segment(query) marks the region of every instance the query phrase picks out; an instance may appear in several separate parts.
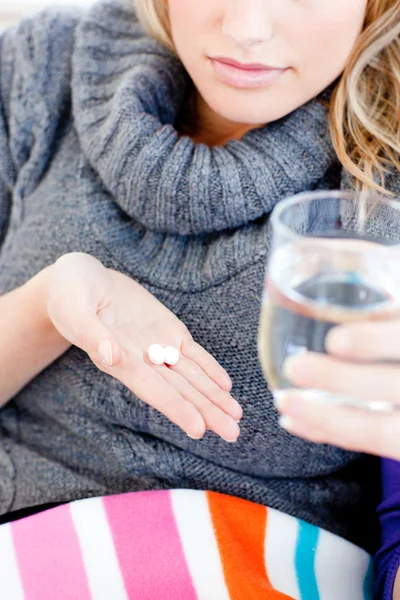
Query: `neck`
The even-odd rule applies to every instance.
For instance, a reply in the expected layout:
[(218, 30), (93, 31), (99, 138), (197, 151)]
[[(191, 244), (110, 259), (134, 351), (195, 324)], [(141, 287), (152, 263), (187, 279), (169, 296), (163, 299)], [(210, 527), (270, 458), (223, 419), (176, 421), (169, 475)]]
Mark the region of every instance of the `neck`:
[(260, 126), (252, 125), (232, 122), (216, 113), (209, 107), (200, 94), (196, 92), (192, 105), (195, 116), (195, 127), (190, 136), (194, 142), (205, 144), (210, 147), (215, 146), (224, 146), (229, 140), (236, 139), (240, 139), (249, 131)]

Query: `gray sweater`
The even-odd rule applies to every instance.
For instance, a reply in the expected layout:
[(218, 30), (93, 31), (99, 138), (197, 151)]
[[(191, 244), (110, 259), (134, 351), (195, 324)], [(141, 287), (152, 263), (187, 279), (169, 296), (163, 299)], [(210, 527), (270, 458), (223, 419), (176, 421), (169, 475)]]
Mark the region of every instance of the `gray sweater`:
[(84, 353), (74, 347), (30, 383), (0, 412), (0, 514), (28, 506), (125, 491), (170, 488), (208, 489), (245, 498), (281, 510), (333, 531), (371, 550), (374, 543), (374, 506), (378, 484), (374, 459), (299, 440), (280, 429), (270, 393), (263, 378), (257, 359), (257, 332), (262, 284), (270, 240), (269, 215), (275, 204), (288, 194), (305, 190), (341, 187), (341, 171), (330, 143), (325, 109), (318, 98), (281, 120), (222, 147), (210, 148), (179, 136), (174, 126), (187, 89), (187, 77), (179, 61), (143, 33), (128, 5), (104, 3), (95, 5), (88, 14), (73, 10), (50, 10), (25, 21), (2, 36), (0, 48), (0, 295), (14, 288), (69, 251), (85, 251), (144, 285), (186, 324), (195, 338), (229, 371), (234, 383), (233, 393), (245, 410), (238, 443), (231, 445), (209, 432), (202, 441), (194, 441), (114, 379), (97, 370)]

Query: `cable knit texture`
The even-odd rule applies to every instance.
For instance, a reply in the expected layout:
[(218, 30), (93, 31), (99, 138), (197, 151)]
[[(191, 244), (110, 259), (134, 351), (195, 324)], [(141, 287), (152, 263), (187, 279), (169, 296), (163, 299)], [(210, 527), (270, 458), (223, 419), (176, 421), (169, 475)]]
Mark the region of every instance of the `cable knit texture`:
[[(151, 230), (188, 235), (238, 228), (267, 214), (281, 197), (312, 187), (326, 172), (333, 159), (332, 148), (327, 135), (326, 112), (318, 100), (303, 107), (288, 118), (269, 126), (267, 136), (265, 130), (250, 133), (241, 141), (231, 141), (225, 147), (209, 148), (204, 145), (196, 145), (187, 137), (180, 138), (173, 125), (184, 98), (187, 78), (178, 60), (152, 40), (143, 36), (139, 25), (126, 21), (116, 41), (113, 32), (103, 34), (100, 48), (98, 37), (99, 18), (97, 9), (78, 29), (73, 78), (75, 122), (83, 150), (113, 196), (127, 214)], [(110, 22), (107, 11), (100, 21), (105, 28)], [(118, 70), (114, 60), (119, 49)], [(265, 156), (271, 158), (266, 165)], [(116, 152), (121, 160), (116, 161)]]
[(146, 405), (117, 381), (100, 372), (81, 351), (74, 347), (22, 390), (0, 413), (0, 513), (43, 503), (131, 490), (181, 487), (216, 490), (268, 505), (333, 531), (371, 550), (374, 544), (374, 490), (378, 489), (374, 460), (331, 447), (314, 445), (293, 437), (279, 428), (275, 409), (257, 360), (257, 331), (264, 272), (270, 241), (269, 215), (274, 206), (286, 195), (305, 190), (339, 188), (343, 178), (329, 138), (326, 111), (318, 98), (280, 120), (221, 147), (209, 148), (179, 136), (174, 126), (189, 80), (178, 60), (142, 32), (131, 7), (118, 1), (95, 4), (87, 13), (73, 9), (50, 10), (26, 20), (0, 38), (0, 294), (14, 288), (66, 252), (78, 250), (92, 254), (109, 267), (118, 269), (143, 284), (184, 322), (195, 337), (229, 371), (234, 383), (233, 392), (245, 410), (238, 443), (230, 445), (209, 432), (201, 442), (192, 441), (160, 414)]

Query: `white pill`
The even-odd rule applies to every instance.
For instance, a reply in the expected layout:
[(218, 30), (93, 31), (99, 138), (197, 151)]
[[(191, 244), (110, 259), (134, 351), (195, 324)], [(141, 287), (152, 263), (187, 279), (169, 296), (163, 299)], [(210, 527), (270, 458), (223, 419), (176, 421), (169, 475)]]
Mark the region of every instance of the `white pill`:
[(180, 355), (178, 350), (171, 346), (169, 346), (165, 348), (165, 363), (168, 365), (172, 366), (176, 365), (179, 360)]
[(150, 361), (155, 365), (160, 365), (164, 364), (165, 360), (165, 350), (161, 345), (157, 344), (154, 344), (149, 346), (148, 352), (148, 356)]

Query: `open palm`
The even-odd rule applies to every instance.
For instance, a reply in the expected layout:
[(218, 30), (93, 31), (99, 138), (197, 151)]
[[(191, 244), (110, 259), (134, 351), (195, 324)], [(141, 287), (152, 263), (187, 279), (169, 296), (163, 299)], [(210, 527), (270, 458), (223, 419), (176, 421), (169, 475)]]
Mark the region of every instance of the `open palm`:
[[(73, 253), (62, 256), (54, 265), (48, 305), (49, 316), (57, 329), (66, 339), (86, 352), (98, 368), (118, 379), (140, 398), (163, 414), (192, 437), (200, 439), (208, 428), (227, 441), (235, 441), (240, 433), (238, 423), (242, 415), (242, 409), (230, 394), (231, 382), (226, 372), (208, 352), (194, 341), (186, 326), (168, 309), (142, 286), (128, 277), (118, 272), (104, 267), (97, 259), (83, 253)], [(149, 346), (156, 343), (165, 346), (173, 346), (180, 350), (180, 359), (175, 366), (156, 366), (150, 362), (147, 355)]]

